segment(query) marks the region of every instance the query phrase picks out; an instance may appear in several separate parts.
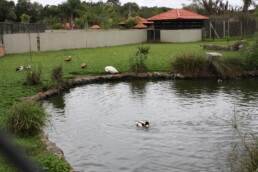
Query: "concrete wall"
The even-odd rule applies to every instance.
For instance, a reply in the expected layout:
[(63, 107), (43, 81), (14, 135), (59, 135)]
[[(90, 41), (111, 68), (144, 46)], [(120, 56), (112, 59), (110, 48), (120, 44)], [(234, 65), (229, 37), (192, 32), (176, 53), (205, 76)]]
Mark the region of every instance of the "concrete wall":
[(200, 29), (188, 29), (186, 30), (161, 30), (160, 37), (161, 42), (192, 42), (201, 41), (202, 39), (202, 30)]
[[(84, 29), (79, 31), (53, 31), (55, 32), (48, 31), (44, 33), (40, 33), (38, 34), (34, 33), (30, 34), (31, 49), (34, 53), (38, 51), (37, 44), (37, 35), (40, 39), (40, 51), (42, 52), (47, 51), (51, 51), (67, 49), (86, 48), (92, 48), (109, 46), (113, 46), (129, 44), (141, 43), (147, 41), (147, 30), (89, 30), (85, 31)], [(6, 54), (21, 53), (30, 52), (29, 42), (29, 38), (28, 34), (4, 34), (4, 40), (5, 50)]]

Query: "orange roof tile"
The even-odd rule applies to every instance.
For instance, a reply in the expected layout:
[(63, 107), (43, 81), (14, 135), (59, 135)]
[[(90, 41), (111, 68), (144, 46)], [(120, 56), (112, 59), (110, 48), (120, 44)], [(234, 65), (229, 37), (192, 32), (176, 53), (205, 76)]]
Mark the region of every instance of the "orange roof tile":
[[(148, 21), (147, 19), (137, 16), (136, 18), (140, 20), (139, 23), (148, 24), (152, 24), (153, 22), (152, 21)], [(127, 23), (128, 20), (124, 20), (126, 21), (123, 21), (119, 23), (118, 24), (122, 25)]]
[(100, 29), (102, 28), (98, 25), (94, 25), (89, 28), (93, 29)]
[(160, 14), (149, 18), (147, 20), (153, 21), (158, 20), (165, 20), (182, 19), (208, 19), (208, 17), (197, 14), (186, 10), (180, 9), (173, 9), (175, 10), (171, 10)]
[(132, 28), (139, 29), (143, 28), (147, 28), (149, 27), (141, 23), (140, 23), (136, 25)]

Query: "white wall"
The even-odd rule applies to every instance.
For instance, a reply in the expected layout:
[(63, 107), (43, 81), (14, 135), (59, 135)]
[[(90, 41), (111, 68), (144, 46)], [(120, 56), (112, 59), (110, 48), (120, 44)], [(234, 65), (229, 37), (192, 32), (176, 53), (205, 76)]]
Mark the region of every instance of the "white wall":
[(192, 42), (201, 41), (202, 39), (202, 29), (189, 29), (185, 30), (161, 30), (160, 37), (161, 42)]
[[(40, 38), (40, 51), (42, 52), (47, 51), (51, 51), (67, 49), (86, 48), (93, 48), (98, 47), (113, 46), (129, 44), (141, 43), (147, 41), (147, 30), (86, 30), (88, 31), (82, 30), (78, 31), (53, 31), (55, 32), (48, 31), (44, 33), (38, 33), (40, 34), (34, 33), (30, 34), (31, 46), (32, 51), (37, 52), (37, 36), (41, 37)], [(6, 54), (21, 53), (29, 52), (30, 48), (29, 47), (29, 38), (28, 34), (4, 34), (4, 42)]]

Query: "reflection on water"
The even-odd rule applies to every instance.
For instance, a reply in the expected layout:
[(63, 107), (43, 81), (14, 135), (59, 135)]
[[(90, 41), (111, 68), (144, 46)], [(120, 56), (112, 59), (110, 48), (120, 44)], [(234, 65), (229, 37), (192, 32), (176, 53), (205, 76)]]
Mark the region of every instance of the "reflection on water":
[[(99, 84), (92, 84), (72, 89), (62, 95), (48, 99), (44, 104), (47, 110), (52, 116), (52, 121), (54, 128), (46, 128), (49, 138), (62, 148), (67, 159), (77, 171), (83, 171), (149, 171), (158, 171), (162, 172), (173, 171), (230, 171), (230, 167), (226, 162), (228, 153), (239, 140), (230, 125), (231, 117), (236, 113), (243, 130), (253, 130), (257, 132), (258, 121), (257, 116), (258, 91), (257, 86), (258, 80), (229, 80), (219, 84), (214, 80), (159, 81), (148, 81), (140, 80), (127, 82), (114, 82)], [(135, 127), (135, 120), (148, 120), (151, 125), (148, 130)]]

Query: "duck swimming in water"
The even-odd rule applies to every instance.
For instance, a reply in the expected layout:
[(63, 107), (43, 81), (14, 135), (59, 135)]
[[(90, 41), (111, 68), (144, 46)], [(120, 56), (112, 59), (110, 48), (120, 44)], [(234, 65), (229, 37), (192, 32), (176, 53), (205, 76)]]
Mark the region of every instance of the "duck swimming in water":
[(149, 122), (148, 121), (142, 122), (144, 121), (137, 121), (136, 124), (136, 126), (146, 128), (150, 127), (149, 126)]

